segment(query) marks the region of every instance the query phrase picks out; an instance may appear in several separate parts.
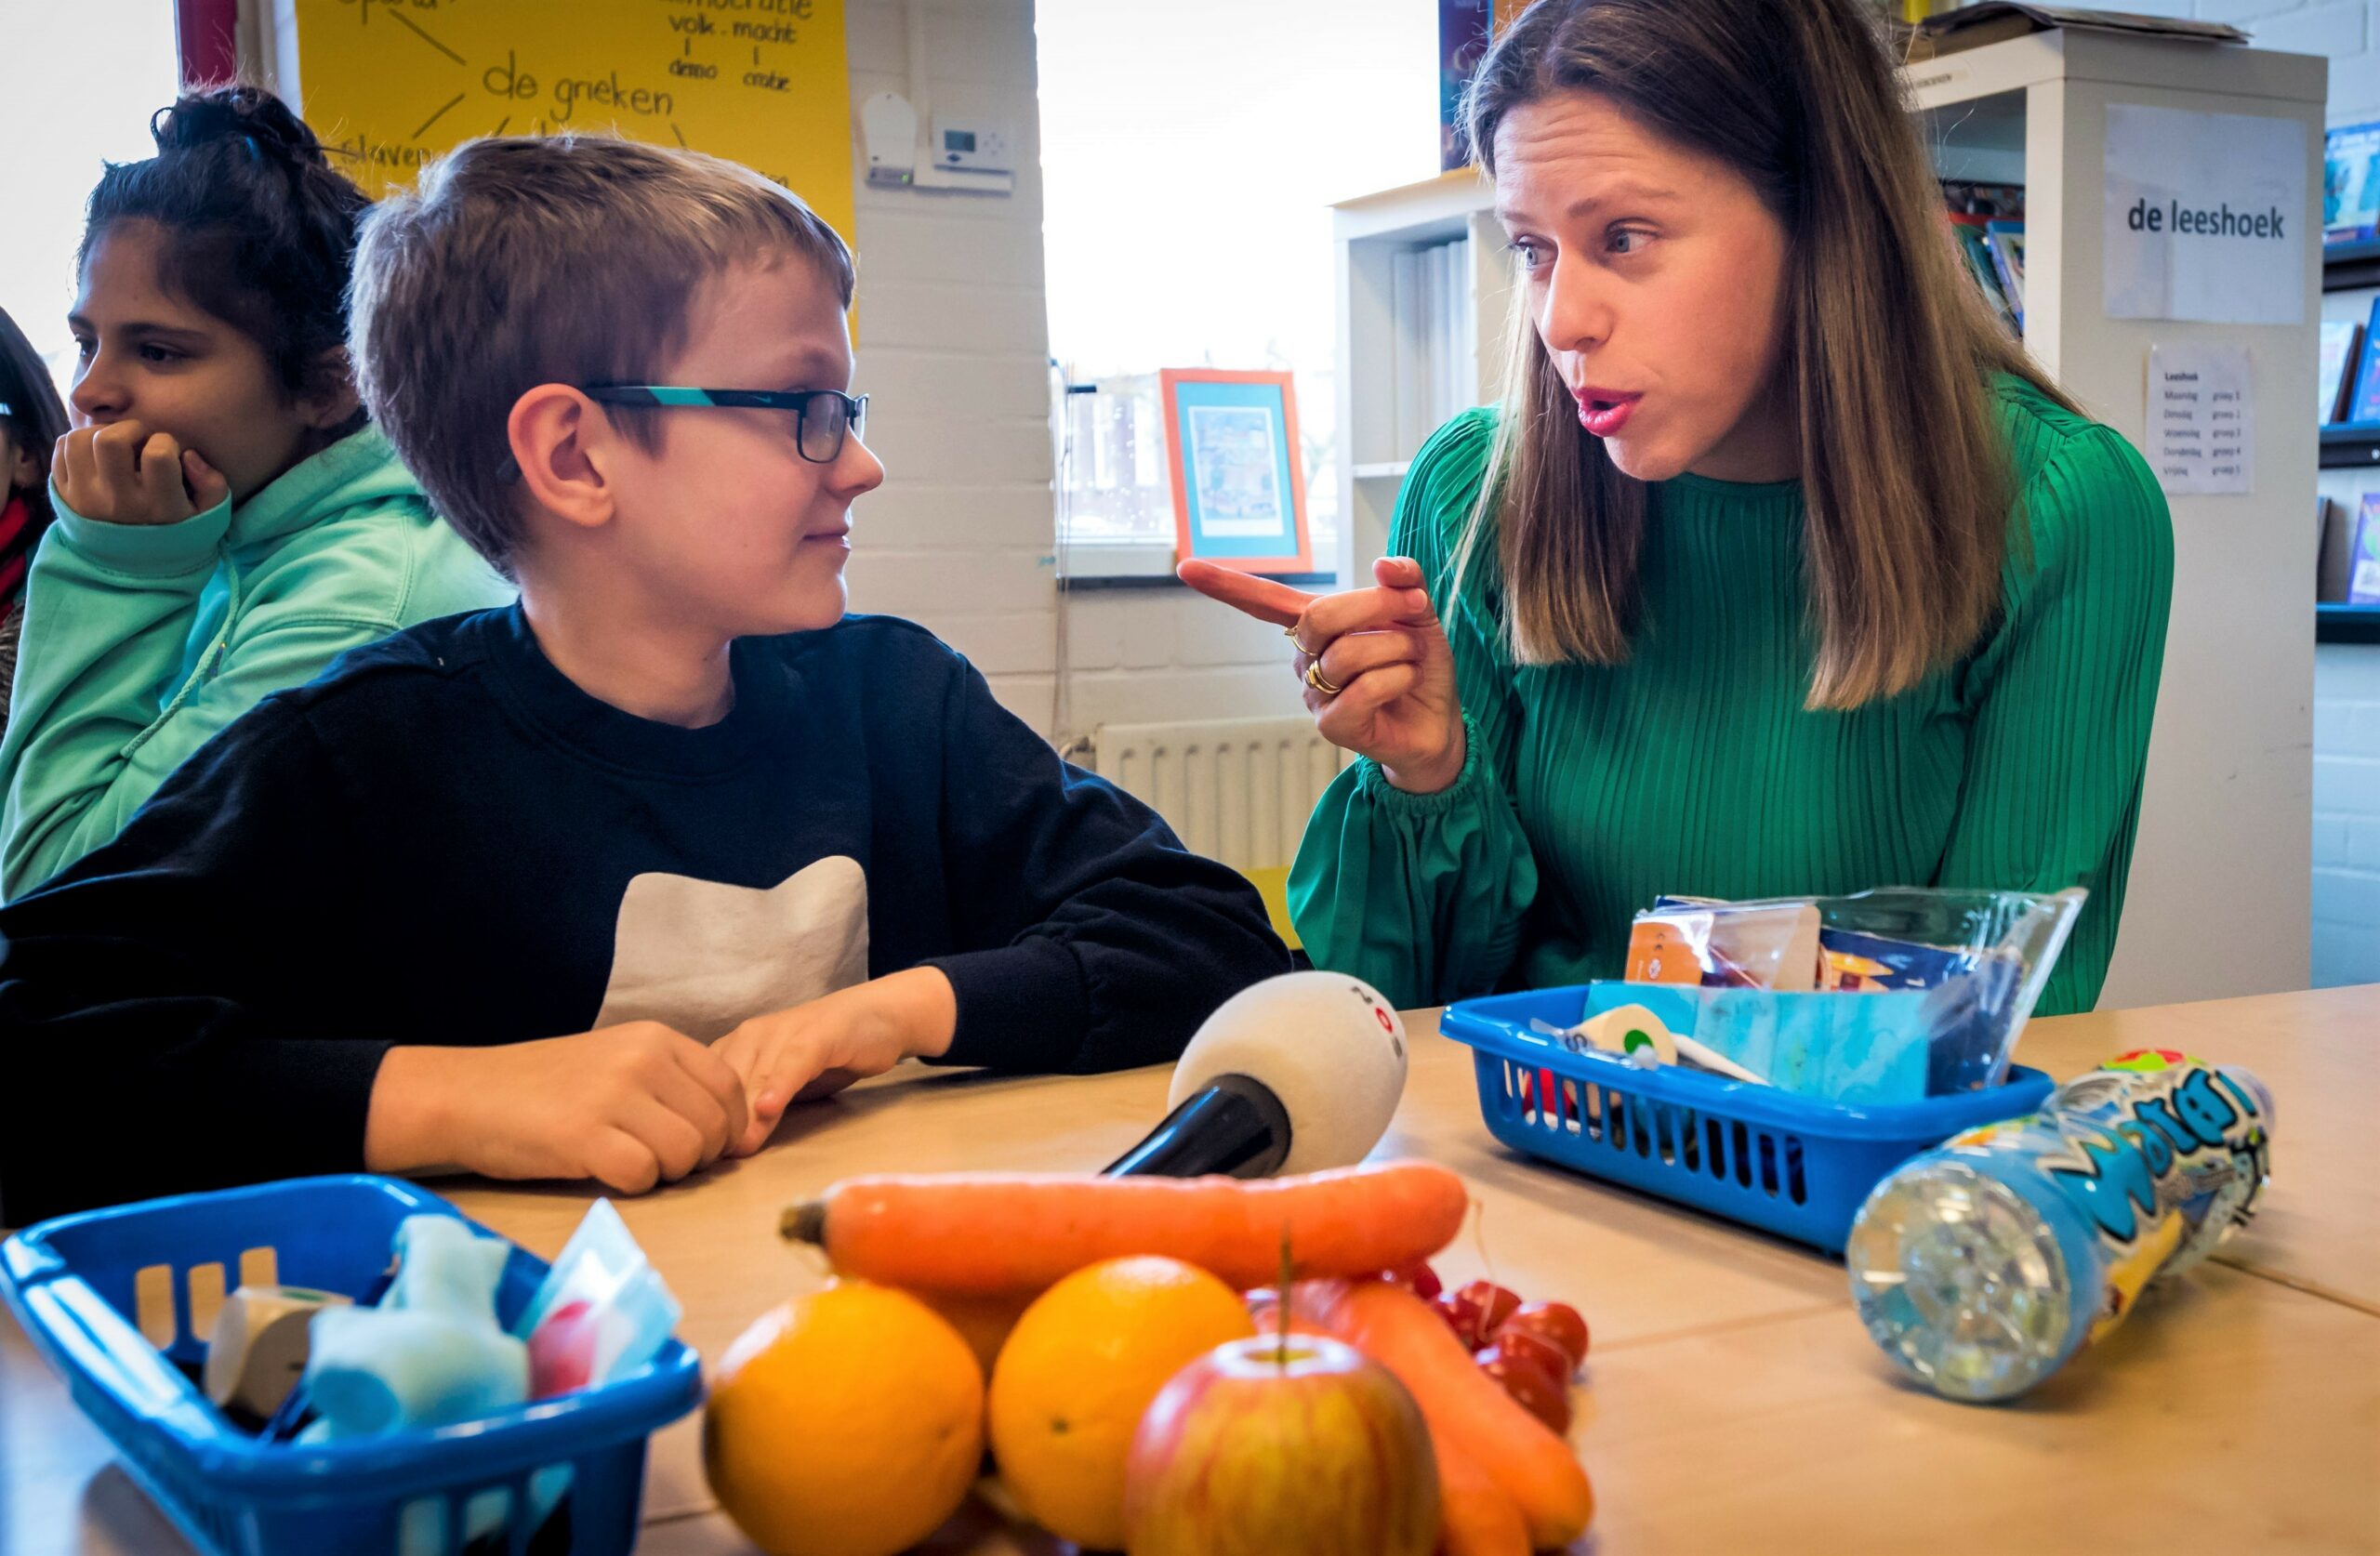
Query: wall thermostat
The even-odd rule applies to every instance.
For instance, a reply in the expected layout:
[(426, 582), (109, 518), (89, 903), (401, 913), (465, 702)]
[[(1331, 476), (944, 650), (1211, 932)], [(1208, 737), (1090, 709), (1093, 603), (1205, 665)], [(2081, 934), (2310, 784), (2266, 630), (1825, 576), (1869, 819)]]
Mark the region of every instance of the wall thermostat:
[(1014, 171), (1013, 133), (1005, 121), (935, 113), (932, 120), (928, 162), (945, 169), (976, 173), (1009, 173)]

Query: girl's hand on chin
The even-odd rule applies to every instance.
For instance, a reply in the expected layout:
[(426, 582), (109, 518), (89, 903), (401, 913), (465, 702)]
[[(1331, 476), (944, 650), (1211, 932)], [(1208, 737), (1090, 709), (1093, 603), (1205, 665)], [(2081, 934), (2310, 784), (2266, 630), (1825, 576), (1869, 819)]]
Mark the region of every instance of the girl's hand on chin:
[(76, 429), (57, 441), (51, 476), (60, 497), (75, 514), (94, 521), (132, 525), (161, 525), (179, 522), (212, 509), (229, 495), (228, 481), (194, 450), (184, 450), (170, 433), (150, 431), (141, 422), (127, 420), (102, 427)]

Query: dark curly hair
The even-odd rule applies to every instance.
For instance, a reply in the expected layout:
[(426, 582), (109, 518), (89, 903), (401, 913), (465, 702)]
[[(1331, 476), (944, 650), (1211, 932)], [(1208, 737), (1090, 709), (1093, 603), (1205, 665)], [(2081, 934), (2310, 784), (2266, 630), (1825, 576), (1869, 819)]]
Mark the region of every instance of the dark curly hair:
[(312, 130), (274, 96), (251, 86), (206, 88), (185, 96), (152, 118), (158, 155), (141, 162), (110, 165), (90, 198), (78, 267), (109, 226), (126, 220), (154, 221), (173, 234), (162, 256), (160, 285), (258, 341), (284, 388), (293, 395), (324, 391), (326, 372), (346, 376), (333, 353), (344, 345), (347, 293), (360, 220), (372, 201), (331, 165)]

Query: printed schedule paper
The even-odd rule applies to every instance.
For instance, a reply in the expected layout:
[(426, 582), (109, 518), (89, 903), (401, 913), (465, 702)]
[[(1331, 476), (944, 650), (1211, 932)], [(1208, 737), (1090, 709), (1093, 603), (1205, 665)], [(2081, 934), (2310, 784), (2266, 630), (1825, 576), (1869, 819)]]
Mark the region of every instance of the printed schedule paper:
[(2205, 343), (2169, 343), (2151, 346), (2149, 362), (2147, 455), (2162, 490), (2169, 494), (2243, 494), (2252, 492), (2254, 420), (2249, 349), (2243, 346)]

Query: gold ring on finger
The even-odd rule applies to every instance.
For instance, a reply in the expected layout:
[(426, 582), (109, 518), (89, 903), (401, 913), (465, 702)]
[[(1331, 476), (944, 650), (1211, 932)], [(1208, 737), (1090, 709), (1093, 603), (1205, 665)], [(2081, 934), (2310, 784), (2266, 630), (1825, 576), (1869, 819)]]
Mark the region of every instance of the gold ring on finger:
[(1334, 697), (1343, 692), (1343, 686), (1330, 681), (1320, 670), (1320, 661), (1316, 659), (1310, 663), (1303, 676), (1304, 682), (1311, 688), (1326, 697)]
[(1299, 635), (1299, 623), (1293, 622), (1284, 628), (1284, 634), (1296, 647), (1300, 653), (1307, 653)]

